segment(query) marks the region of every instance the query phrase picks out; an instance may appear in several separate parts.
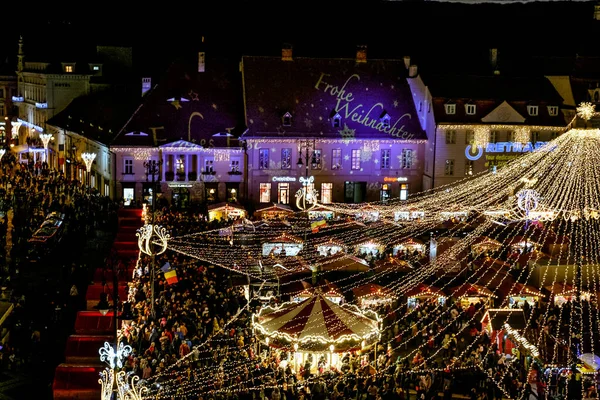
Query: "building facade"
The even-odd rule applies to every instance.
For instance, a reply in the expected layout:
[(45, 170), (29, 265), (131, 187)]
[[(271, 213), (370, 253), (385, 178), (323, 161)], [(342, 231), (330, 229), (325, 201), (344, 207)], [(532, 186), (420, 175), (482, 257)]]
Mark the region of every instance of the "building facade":
[[(123, 199), (124, 204), (141, 203), (152, 199), (152, 190), (160, 181), (160, 197), (177, 207), (205, 206), (222, 202), (243, 202), (245, 193), (244, 176), (245, 154), (237, 137), (240, 130), (241, 100), (239, 62), (207, 57), (204, 50), (191, 56), (182, 58), (173, 63), (154, 88), (145, 92), (143, 103), (111, 143), (109, 148), (115, 156), (116, 199)], [(161, 166), (152, 184), (152, 178), (144, 164), (149, 161), (156, 161)]]
[(425, 190), (450, 184), (485, 171), (494, 171), (526, 152), (534, 151), (564, 132), (568, 124), (563, 113), (563, 99), (548, 79), (542, 76), (522, 78), (495, 76), (437, 76), (424, 79), (427, 91), (431, 96), (431, 102), (426, 105), (431, 108), (432, 117), (435, 123), (429, 124), (427, 130), (430, 138), (425, 155), (425, 172), (422, 185)]
[(320, 203), (343, 202), (384, 201), (391, 198), (406, 199), (410, 193), (420, 192), (422, 185), (423, 163), (426, 137), (418, 118), (411, 92), (406, 60), (367, 60), (366, 47), (359, 46), (355, 58), (339, 59), (294, 58), (291, 47), (282, 48), (282, 57), (243, 57), (242, 62), (246, 131), (241, 138), (245, 142), (248, 156), (248, 198), (256, 207), (270, 203), (295, 204), (295, 193), (302, 187), (304, 179), (312, 179), (311, 183), (318, 192)]
[(0, 66), (0, 143), (4, 146), (8, 137), (9, 140), (11, 136), (10, 134), (12, 127), (11, 122), (15, 112), (12, 97), (17, 94), (17, 78), (15, 73), (9, 71), (4, 66)]

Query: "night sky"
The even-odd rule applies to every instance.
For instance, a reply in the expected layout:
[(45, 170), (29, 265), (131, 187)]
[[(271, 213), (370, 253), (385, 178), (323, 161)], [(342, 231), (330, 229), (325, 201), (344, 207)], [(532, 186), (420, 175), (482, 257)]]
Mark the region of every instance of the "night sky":
[[(337, 1), (298, 1), (269, 2), (247, 1), (209, 3), (196, 2), (189, 6), (184, 2), (161, 2), (159, 8), (146, 5), (135, 12), (133, 7), (112, 7), (110, 2), (96, 8), (85, 7), (65, 8), (43, 7), (32, 10), (14, 9), (15, 17), (4, 19), (6, 28), (0, 43), (0, 60), (14, 58), (19, 33), (24, 35), (28, 54), (56, 51), (56, 44), (62, 44), (60, 52), (73, 51), (97, 44), (133, 46), (136, 62), (165, 61), (184, 50), (196, 50), (201, 37), (205, 36), (211, 52), (229, 55), (279, 55), (282, 43), (293, 43), (295, 56), (353, 57), (357, 44), (367, 44), (369, 58), (399, 58), (407, 54), (421, 54), (423, 58), (444, 62), (459, 60), (460, 54), (479, 49), (510, 47), (514, 51), (561, 54), (596, 52), (592, 38), (600, 29), (600, 21), (593, 21), (594, 2), (545, 1), (511, 4), (468, 4), (426, 1), (374, 1), (360, 0), (354, 3)], [(16, 18), (21, 14), (26, 12), (27, 18)]]

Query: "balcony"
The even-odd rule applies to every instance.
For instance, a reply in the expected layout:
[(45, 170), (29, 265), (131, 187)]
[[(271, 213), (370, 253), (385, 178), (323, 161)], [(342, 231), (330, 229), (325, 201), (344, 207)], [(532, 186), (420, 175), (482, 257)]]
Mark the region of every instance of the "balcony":
[(227, 174), (232, 175), (242, 175), (242, 172), (238, 170), (232, 170), (227, 172), (229, 173)]
[(204, 170), (203, 172), (202, 170), (202, 175), (216, 175), (216, 171), (212, 170)]

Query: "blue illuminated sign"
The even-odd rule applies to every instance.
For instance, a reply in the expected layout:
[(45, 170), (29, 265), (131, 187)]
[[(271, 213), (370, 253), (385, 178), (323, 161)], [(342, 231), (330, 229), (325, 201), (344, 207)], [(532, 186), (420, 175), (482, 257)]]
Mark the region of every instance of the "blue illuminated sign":
[[(530, 152), (538, 150), (549, 142), (537, 142), (534, 144), (528, 142), (524, 144), (519, 142), (499, 142), (497, 143), (488, 143), (485, 147), (485, 151), (486, 153), (523, 152)], [(484, 150), (483, 146), (476, 146), (477, 151), (475, 153), (472, 146), (468, 145), (465, 149), (465, 155), (468, 160), (474, 161), (480, 159), (483, 154)]]

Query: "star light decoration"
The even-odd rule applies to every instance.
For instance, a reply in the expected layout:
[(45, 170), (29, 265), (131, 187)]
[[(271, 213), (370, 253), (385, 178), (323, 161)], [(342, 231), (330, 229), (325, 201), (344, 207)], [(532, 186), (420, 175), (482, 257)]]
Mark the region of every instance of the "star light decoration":
[(592, 103), (588, 102), (582, 102), (577, 108), (577, 115), (581, 118), (587, 121), (589, 120), (594, 116), (595, 112), (595, 107)]
[(355, 138), (355, 129), (351, 129), (346, 125), (348, 124), (344, 124), (344, 129), (337, 131), (347, 144), (353, 139)]

